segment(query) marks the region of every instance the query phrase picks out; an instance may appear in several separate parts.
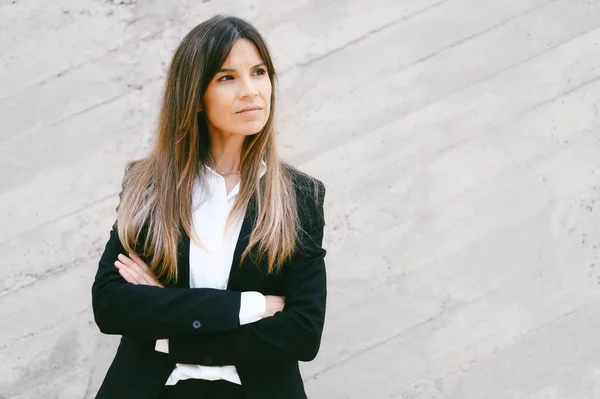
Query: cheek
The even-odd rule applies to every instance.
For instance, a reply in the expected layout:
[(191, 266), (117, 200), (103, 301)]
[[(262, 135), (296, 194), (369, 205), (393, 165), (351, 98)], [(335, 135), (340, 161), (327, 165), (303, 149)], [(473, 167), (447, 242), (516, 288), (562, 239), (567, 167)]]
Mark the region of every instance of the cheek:
[(218, 125), (228, 119), (231, 112), (233, 100), (231, 95), (225, 90), (212, 90), (204, 95), (204, 99), (206, 116), (211, 124)]
[(268, 78), (262, 82), (263, 86), (263, 91), (271, 97), (270, 96), (272, 91), (272, 87), (271, 80)]
[(260, 90), (263, 100), (266, 104), (270, 105), (271, 100), (272, 88), (269, 80), (264, 85)]

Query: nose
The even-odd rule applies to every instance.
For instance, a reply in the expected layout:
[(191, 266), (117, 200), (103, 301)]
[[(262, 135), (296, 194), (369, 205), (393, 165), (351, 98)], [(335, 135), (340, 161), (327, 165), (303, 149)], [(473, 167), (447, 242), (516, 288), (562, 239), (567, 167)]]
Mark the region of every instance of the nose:
[(241, 79), (240, 98), (253, 97), (258, 95), (258, 90), (255, 84), (250, 77), (246, 77), (243, 79)]

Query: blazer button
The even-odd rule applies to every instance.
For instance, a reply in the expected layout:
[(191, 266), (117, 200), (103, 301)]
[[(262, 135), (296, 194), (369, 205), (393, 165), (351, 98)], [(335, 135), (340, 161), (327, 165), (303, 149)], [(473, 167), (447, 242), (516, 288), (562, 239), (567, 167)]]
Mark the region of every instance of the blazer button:
[(211, 357), (206, 357), (204, 358), (204, 362), (207, 366), (208, 365), (212, 364), (212, 360), (213, 361)]
[(199, 329), (201, 327), (201, 323), (197, 320), (196, 319), (193, 323), (193, 328), (195, 329)]

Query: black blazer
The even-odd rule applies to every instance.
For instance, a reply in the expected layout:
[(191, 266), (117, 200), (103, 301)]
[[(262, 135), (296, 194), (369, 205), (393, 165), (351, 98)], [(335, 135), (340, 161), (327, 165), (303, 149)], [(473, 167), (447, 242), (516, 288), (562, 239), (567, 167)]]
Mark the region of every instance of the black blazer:
[[(324, 259), (326, 252), (322, 245), (324, 223), (323, 206), (325, 187), (318, 179), (314, 185), (304, 173), (291, 169), (301, 220), (300, 247), (277, 275), (266, 275), (264, 264), (257, 264), (249, 255), (240, 265), (240, 255), (248, 244), (248, 239), (256, 220), (255, 197), (249, 201), (235, 251), (227, 289), (189, 288), (189, 237), (183, 232), (178, 251), (178, 283), (164, 288), (130, 284), (123, 279), (114, 265), (117, 255), (125, 252), (114, 225), (99, 263), (99, 267), (92, 286), (92, 301), (95, 320), (102, 333), (122, 335), (119, 347), (96, 398), (103, 399), (156, 399), (177, 362), (214, 366), (235, 365), (248, 399), (304, 399), (306, 396), (297, 361), (312, 361), (319, 350), (324, 323), (326, 302), (326, 273)], [(242, 291), (258, 291), (266, 295), (282, 295), (286, 297), (285, 309), (270, 317), (240, 327), (239, 320), (240, 300)], [(155, 351), (155, 341), (164, 338), (169, 338), (169, 355)]]

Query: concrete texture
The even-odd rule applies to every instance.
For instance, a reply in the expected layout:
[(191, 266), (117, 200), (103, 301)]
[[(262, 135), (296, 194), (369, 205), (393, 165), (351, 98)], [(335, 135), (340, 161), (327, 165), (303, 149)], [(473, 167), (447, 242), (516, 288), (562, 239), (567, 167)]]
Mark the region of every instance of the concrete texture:
[(322, 349), (316, 360), (302, 366), (310, 399), (363, 398), (452, 399), (600, 399), (600, 139), (600, 2), (584, 0), (406, 0), (196, 1), (0, 0), (0, 270), (0, 398), (93, 398), (114, 353), (116, 338), (101, 335), (92, 320), (89, 288), (112, 222), (125, 161), (145, 154), (150, 146), (165, 70), (175, 46), (187, 31), (216, 12), (233, 13), (253, 21), (268, 37), (280, 74), (278, 129), (283, 156), (328, 185), (326, 242), (330, 298)]

